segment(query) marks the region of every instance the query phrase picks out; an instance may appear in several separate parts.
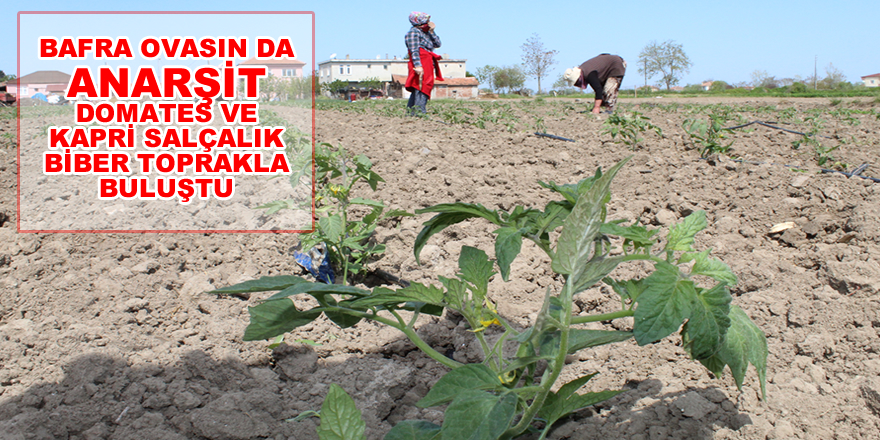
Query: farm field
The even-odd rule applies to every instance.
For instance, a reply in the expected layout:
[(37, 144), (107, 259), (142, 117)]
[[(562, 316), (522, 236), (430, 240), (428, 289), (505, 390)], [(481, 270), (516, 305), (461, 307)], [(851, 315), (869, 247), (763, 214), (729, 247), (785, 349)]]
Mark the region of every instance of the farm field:
[[(577, 352), (561, 375), (569, 379), (597, 371), (586, 390), (625, 389), (624, 393), (560, 421), (548, 439), (879, 439), (880, 430), (880, 182), (836, 173), (819, 173), (820, 168), (850, 172), (865, 163), (864, 176), (880, 178), (880, 103), (864, 99), (665, 98), (621, 101), (619, 115), (640, 115), (663, 132), (647, 130), (631, 146), (603, 131), (610, 116), (585, 113), (588, 102), (559, 99), (429, 103), (430, 119), (403, 118), (403, 101), (320, 104), (316, 119), (316, 139), (371, 158), (374, 170), (386, 180), (373, 192), (365, 185), (354, 188), (354, 195), (383, 201), (388, 208), (410, 211), (449, 202), (479, 203), (491, 209), (521, 205), (542, 208), (556, 196), (537, 182), (575, 183), (632, 155), (612, 183), (607, 218), (634, 220), (664, 230), (696, 210), (706, 210), (708, 225), (694, 244), (729, 265), (739, 282), (730, 288), (733, 300), (767, 334), (767, 399), (762, 401), (756, 373), (750, 368), (740, 392), (729, 374), (717, 379), (687, 355), (677, 334), (644, 348), (630, 341)], [(8, 147), (0, 150), (0, 439), (316, 439), (317, 420), (288, 421), (302, 412), (318, 409), (333, 382), (351, 394), (365, 419), (368, 439), (380, 439), (398, 422), (415, 418), (441, 424), (443, 411), (414, 405), (448, 369), (423, 354), (396, 330), (363, 321), (344, 331), (322, 317), (286, 335), (286, 343), (271, 351), (266, 341), (242, 342), (250, 307), (265, 295), (217, 296), (205, 292), (259, 277), (304, 273), (293, 261), (296, 234), (17, 234), (16, 229), (16, 154)], [(493, 224), (473, 220), (454, 225), (429, 239), (417, 263), (412, 248), (427, 214), (382, 221), (373, 238), (388, 250), (370, 267), (411, 282), (430, 283), (455, 274), (462, 245), (484, 249), (494, 259)], [(528, 241), (511, 267), (510, 282), (494, 277), (488, 291), (501, 317), (524, 328), (536, 318), (546, 290), (562, 287), (542, 251)], [(460, 316), (422, 317), (415, 329), (429, 345), (459, 361), (480, 362), (478, 348)], [(705, 154), (682, 127), (688, 119), (706, 120), (714, 114), (726, 128), (758, 120), (812, 137), (755, 124), (724, 133), (725, 154)], [(606, 287), (594, 287), (574, 296), (575, 313), (612, 311), (619, 302)], [(49, 113), (22, 119), (22, 142), (45, 142), (40, 128), (62, 118)], [(262, 105), (288, 120), (303, 119), (301, 107)], [(614, 275), (639, 276), (646, 269), (637, 263), (618, 267)], [(631, 319), (598, 326), (625, 331)], [(575, 141), (570, 142), (534, 135), (536, 129)], [(4, 135), (15, 128), (14, 120), (0, 121)], [(786, 229), (771, 234), (772, 227), (789, 222)]]

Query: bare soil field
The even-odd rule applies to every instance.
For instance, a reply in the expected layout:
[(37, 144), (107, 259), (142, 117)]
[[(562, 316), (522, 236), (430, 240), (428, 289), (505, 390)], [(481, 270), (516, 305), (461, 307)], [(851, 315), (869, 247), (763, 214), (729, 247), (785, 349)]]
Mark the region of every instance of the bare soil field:
[[(638, 111), (663, 131), (643, 133), (644, 141), (632, 149), (601, 133), (606, 116), (584, 113), (588, 103), (571, 100), (503, 101), (515, 117), (508, 125), (453, 123), (437, 114), (428, 119), (386, 116), (370, 111), (318, 111), (316, 139), (368, 156), (384, 180), (375, 193), (365, 186), (356, 195), (382, 200), (391, 208), (411, 211), (435, 204), (458, 201), (508, 209), (515, 205), (542, 207), (556, 197), (536, 182), (574, 183), (633, 154), (612, 185), (609, 219), (635, 219), (663, 229), (696, 210), (706, 210), (709, 228), (697, 236), (697, 249), (709, 248), (739, 276), (733, 299), (766, 334), (769, 348), (766, 400), (761, 400), (757, 377), (751, 369), (741, 392), (728, 374), (718, 379), (686, 355), (678, 336), (641, 348), (631, 341), (578, 352), (562, 375), (569, 378), (598, 371), (587, 389), (626, 389), (626, 393), (563, 420), (550, 439), (880, 439), (880, 183), (818, 169), (869, 164), (863, 175), (880, 178), (880, 121), (877, 103), (820, 99), (675, 99), (621, 100), (623, 111)], [(265, 342), (241, 342), (250, 307), (262, 297), (218, 297), (204, 292), (257, 277), (301, 273), (292, 256), (297, 234), (19, 234), (16, 228), (16, 150), (0, 149), (0, 439), (316, 439), (316, 420), (288, 421), (305, 410), (319, 409), (330, 384), (337, 383), (353, 396), (366, 421), (368, 439), (379, 439), (400, 420), (421, 419), (441, 423), (443, 412), (414, 405), (447, 370), (423, 354), (396, 331), (364, 321), (344, 331), (322, 318), (289, 334), (281, 346), (271, 351)], [(494, 226), (478, 221), (460, 223), (431, 238), (418, 264), (411, 248), (428, 215), (385, 221), (374, 236), (388, 251), (370, 266), (406, 280), (427, 283), (455, 273), (461, 245), (476, 246), (492, 255)], [(834, 158), (820, 167), (811, 147), (792, 148), (802, 135), (755, 125), (733, 131), (730, 154), (703, 160), (681, 125), (686, 118), (701, 117), (717, 106), (729, 106), (741, 121), (764, 120), (801, 133), (809, 130), (808, 118), (822, 119), (817, 138)], [(528, 243), (513, 264), (509, 283), (493, 278), (489, 293), (506, 320), (524, 325), (536, 317), (545, 289), (562, 285), (539, 249)], [(447, 316), (422, 318), (417, 330), (434, 348), (460, 361), (479, 361), (464, 321)], [(576, 312), (612, 310), (617, 300), (598, 286), (575, 296)], [(22, 119), (22, 142), (42, 142), (40, 128), (59, 116)], [(541, 122), (551, 134), (574, 140), (569, 142), (536, 136), (534, 126)], [(300, 118), (299, 109), (279, 106), (271, 108), (285, 118)], [(779, 234), (768, 233), (772, 226), (789, 221), (795, 226)], [(617, 268), (632, 275), (642, 270), (636, 265)], [(15, 129), (14, 122), (0, 121), (4, 133)]]

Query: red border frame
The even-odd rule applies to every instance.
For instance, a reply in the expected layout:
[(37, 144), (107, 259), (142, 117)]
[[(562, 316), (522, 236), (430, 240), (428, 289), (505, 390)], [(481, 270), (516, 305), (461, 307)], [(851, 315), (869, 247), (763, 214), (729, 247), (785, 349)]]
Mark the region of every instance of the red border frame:
[(133, 14), (205, 14), (209, 15), (230, 14), (262, 15), (273, 14), (306, 14), (311, 15), (312, 34), (311, 49), (312, 100), (311, 137), (312, 151), (311, 230), (178, 230), (21, 230), (21, 158), (21, 100), (17, 98), (17, 138), (18, 144), (16, 165), (17, 169), (16, 225), (18, 233), (267, 233), (271, 234), (292, 233), (309, 233), (315, 230), (316, 207), (315, 202), (315, 164), (314, 160), (316, 140), (315, 135), (315, 105), (316, 79), (313, 73), (317, 71), (315, 43), (315, 11), (19, 11), (17, 17), (17, 78), (21, 78), (20, 66), (21, 46), (21, 14), (47, 15), (66, 14), (92, 15)]

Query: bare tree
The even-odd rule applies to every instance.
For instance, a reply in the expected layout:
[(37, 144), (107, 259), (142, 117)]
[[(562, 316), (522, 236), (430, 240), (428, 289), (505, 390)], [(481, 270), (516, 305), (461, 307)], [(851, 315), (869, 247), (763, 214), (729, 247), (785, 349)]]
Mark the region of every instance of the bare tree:
[(819, 81), (822, 83), (823, 88), (832, 89), (837, 88), (840, 83), (846, 82), (846, 77), (841, 70), (837, 69), (832, 63), (829, 63), (825, 70), (827, 76), (823, 79)]
[(751, 85), (754, 87), (761, 87), (769, 89), (777, 88), (779, 85), (779, 81), (775, 77), (770, 75), (764, 70), (756, 70), (751, 73), (752, 80)]
[(559, 52), (555, 50), (545, 50), (544, 46), (539, 37), (535, 32), (521, 47), (523, 51), (522, 57), (525, 75), (536, 77), (538, 82), (538, 94), (541, 94), (541, 80), (548, 75), (548, 71), (551, 66), (557, 63), (554, 56)]
[(500, 69), (494, 66), (486, 65), (486, 66), (478, 68), (474, 71), (474, 74), (482, 87), (490, 89), (493, 93), (495, 90), (494, 77), (495, 73)]
[(639, 73), (643, 73), (648, 77), (652, 77), (656, 74), (661, 74), (661, 80), (666, 86), (667, 90), (680, 81), (680, 76), (684, 73), (688, 72), (692, 64), (680, 45), (673, 41), (669, 40), (659, 44), (655, 41), (650, 42), (642, 51), (639, 56)]

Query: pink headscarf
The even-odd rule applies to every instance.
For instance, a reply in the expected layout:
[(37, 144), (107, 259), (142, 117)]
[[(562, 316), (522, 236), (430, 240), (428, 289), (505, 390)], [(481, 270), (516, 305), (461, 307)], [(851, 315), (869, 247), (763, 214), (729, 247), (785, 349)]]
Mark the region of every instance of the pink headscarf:
[(410, 23), (414, 26), (420, 26), (426, 24), (430, 19), (430, 15), (426, 13), (421, 12), (417, 12), (413, 11), (409, 16)]

